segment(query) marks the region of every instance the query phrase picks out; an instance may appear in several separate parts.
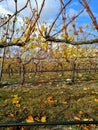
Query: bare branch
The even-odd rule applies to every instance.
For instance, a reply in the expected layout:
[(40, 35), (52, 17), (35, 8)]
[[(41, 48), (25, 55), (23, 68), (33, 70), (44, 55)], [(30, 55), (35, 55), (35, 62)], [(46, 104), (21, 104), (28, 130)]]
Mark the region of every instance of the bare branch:
[[(66, 23), (66, 11), (64, 11), (66, 10), (62, 11), (62, 21), (64, 27)], [(64, 4), (62, 0), (60, 0), (60, 4), (61, 10)], [(68, 36), (67, 29), (66, 27), (64, 30), (64, 34), (67, 36)]]
[(58, 18), (62, 12), (63, 10), (72, 0), (69, 0), (61, 9), (53, 22), (47, 34), (47, 36), (49, 36), (52, 29)]
[(51, 38), (46, 39), (47, 41), (59, 43), (64, 43), (74, 45), (78, 45), (91, 44), (97, 43), (98, 45), (98, 38), (84, 41), (69, 41), (65, 39), (58, 39), (50, 37)]
[(35, 0), (37, 10), (38, 12), (38, 4), (37, 0)]
[[(57, 43), (65, 43), (71, 45), (83, 45), (88, 44), (86, 45), (91, 44), (96, 44), (94, 43), (98, 44), (98, 38), (89, 40), (79, 41), (69, 41), (65, 39), (59, 39), (51, 37), (45, 40), (47, 41)], [(9, 42), (10, 43), (2, 42), (4, 43), (0, 43), (0, 48), (2, 48), (10, 46), (17, 46), (22, 47), (27, 44), (24, 42), (17, 42), (19, 43)]]
[(83, 6), (84, 6), (86, 10), (92, 21), (97, 31), (98, 31), (98, 24), (96, 18), (90, 8), (86, 0), (84, 0), (84, 3), (79, 0), (79, 1), (82, 5)]
[(20, 13), (20, 12), (26, 8), (29, 2), (29, 0), (27, 0), (27, 1), (24, 7), (19, 10), (12, 15), (11, 14), (11, 18), (10, 16), (9, 19), (2, 24), (0, 26), (1, 27), (5, 25), (5, 23), (6, 25), (8, 21), (9, 22), (15, 15)]
[(82, 9), (76, 16), (72, 17), (72, 18), (69, 22), (65, 24), (66, 25), (62, 27), (59, 31), (52, 35), (52, 37), (58, 34), (66, 28), (67, 28), (69, 24), (73, 22), (78, 16), (79, 18), (79, 15), (83, 13), (84, 9)]
[(25, 43), (23, 42), (16, 43), (12, 42), (7, 43), (5, 42), (1, 43), (0, 44), (0, 48), (2, 48), (12, 46), (17, 46), (21, 47), (25, 45)]
[(42, 10), (44, 6), (45, 0), (43, 0), (41, 6), (40, 10), (35, 19), (35, 20), (28, 33), (28, 35), (26, 39), (26, 41), (28, 41), (30, 37), (30, 36), (32, 33), (33, 31), (34, 33), (34, 29), (36, 28), (34, 28), (37, 22), (40, 17)]

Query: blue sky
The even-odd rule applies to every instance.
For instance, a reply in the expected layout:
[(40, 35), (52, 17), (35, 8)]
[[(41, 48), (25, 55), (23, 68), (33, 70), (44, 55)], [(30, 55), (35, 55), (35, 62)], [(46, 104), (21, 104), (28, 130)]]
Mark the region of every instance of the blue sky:
[[(98, 4), (98, 0), (90, 0), (90, 7), (94, 14), (97, 18), (98, 21), (98, 6), (97, 6)], [(86, 12), (86, 11), (82, 14), (81, 15), (79, 18), (79, 22), (84, 23), (86, 22), (89, 23), (91, 22), (91, 20)], [(73, 4), (71, 6), (72, 9), (77, 11), (78, 12), (81, 8), (82, 10), (82, 5), (81, 7), (80, 3), (77, 2), (77, 0), (73, 0)]]

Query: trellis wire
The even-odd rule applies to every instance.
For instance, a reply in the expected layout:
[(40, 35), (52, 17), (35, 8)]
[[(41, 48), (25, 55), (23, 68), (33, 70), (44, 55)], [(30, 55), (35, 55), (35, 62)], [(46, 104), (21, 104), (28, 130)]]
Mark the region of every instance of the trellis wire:
[(93, 124), (98, 125), (98, 120), (94, 120), (92, 121), (71, 121), (57, 122), (39, 122), (25, 123), (27, 122), (19, 123), (0, 123), (0, 127), (6, 127), (19, 126), (47, 126), (52, 125), (50, 126), (61, 125), (88, 125)]

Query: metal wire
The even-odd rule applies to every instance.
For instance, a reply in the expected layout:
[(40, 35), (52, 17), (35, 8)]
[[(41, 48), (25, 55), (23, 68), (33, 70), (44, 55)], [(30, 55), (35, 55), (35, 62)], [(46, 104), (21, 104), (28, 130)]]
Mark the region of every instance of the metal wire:
[(53, 125), (51, 126), (60, 125), (85, 125), (83, 124), (87, 125), (92, 124), (98, 125), (98, 120), (94, 120), (92, 121), (72, 121), (58, 122), (43, 122), (45, 123), (41, 122), (27, 123), (26, 122), (22, 123), (0, 123), (0, 127), (6, 127), (19, 126), (46, 126)]

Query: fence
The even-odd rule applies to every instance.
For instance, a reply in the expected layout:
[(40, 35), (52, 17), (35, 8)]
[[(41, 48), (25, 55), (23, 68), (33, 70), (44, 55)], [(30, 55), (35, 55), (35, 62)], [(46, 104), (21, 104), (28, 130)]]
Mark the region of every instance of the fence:
[[(90, 68), (90, 70), (89, 70), (86, 68), (82, 68), (80, 69), (75, 69), (75, 74), (71, 73), (74, 71), (72, 69), (56, 70), (44, 70), (30, 71), (26, 71), (25, 74), (25, 83), (35, 83), (33, 84), (40, 82), (40, 83), (44, 82), (42, 83), (52, 82), (50, 81), (55, 82), (59, 82), (66, 81), (67, 78), (70, 78), (71, 79), (73, 75), (75, 81), (79, 80), (81, 81), (86, 80), (84, 81), (88, 80), (87, 81), (94, 79), (92, 80), (98, 80), (97, 76), (98, 74), (98, 68), (96, 68), (96, 71), (94, 68)], [(3, 72), (3, 76), (2, 81), (4, 81), (5, 82), (7, 78), (8, 83), (7, 81), (7, 83), (11, 84), (15, 84), (19, 83), (20, 84), (22, 80), (21, 78), (21, 74), (17, 72), (10, 73), (10, 76), (8, 72)], [(48, 80), (46, 77), (48, 74)], [(80, 76), (81, 75), (83, 76)]]

